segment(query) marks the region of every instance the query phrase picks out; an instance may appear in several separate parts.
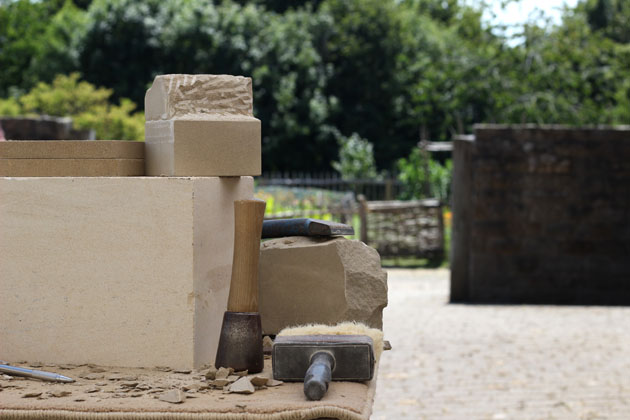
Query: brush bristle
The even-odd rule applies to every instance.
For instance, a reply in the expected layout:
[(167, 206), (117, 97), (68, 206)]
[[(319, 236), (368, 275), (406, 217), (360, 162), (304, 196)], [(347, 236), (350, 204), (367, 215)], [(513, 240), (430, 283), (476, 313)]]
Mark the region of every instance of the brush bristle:
[(372, 339), (374, 346), (375, 359), (378, 361), (383, 350), (383, 332), (378, 329), (369, 327), (364, 324), (355, 322), (344, 322), (336, 325), (312, 324), (285, 328), (276, 335), (281, 336), (314, 335), (364, 335), (368, 336)]

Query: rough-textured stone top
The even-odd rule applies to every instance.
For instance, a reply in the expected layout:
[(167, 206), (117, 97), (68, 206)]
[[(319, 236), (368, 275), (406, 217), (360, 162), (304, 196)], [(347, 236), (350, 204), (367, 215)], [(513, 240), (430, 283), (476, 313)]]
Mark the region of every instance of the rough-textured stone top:
[(253, 117), (253, 106), (252, 83), (251, 78), (241, 76), (219, 75), (194, 75), (172, 74), (170, 75), (160, 75), (156, 77), (151, 88), (147, 92), (145, 98), (145, 113), (146, 121), (172, 119), (203, 119), (212, 118), (233, 119)]

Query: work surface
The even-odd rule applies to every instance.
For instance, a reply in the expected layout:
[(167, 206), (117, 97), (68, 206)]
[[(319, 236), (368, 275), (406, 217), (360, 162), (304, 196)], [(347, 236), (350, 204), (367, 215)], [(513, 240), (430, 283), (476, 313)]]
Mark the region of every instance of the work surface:
[[(208, 389), (201, 376), (195, 373), (179, 373), (154, 369), (137, 369), (105, 368), (87, 365), (75, 366), (45, 366), (38, 369), (54, 371), (77, 380), (70, 384), (57, 384), (0, 375), (0, 419), (163, 419), (241, 419), (254, 420), (271, 419), (275, 420), (312, 419), (323, 417), (353, 420), (368, 420), (374, 393), (374, 381), (367, 383), (335, 382), (321, 401), (307, 401), (303, 394), (302, 383), (287, 383), (274, 387), (258, 390), (252, 395), (228, 394), (216, 389)], [(163, 401), (159, 398), (172, 389), (185, 389), (186, 400), (178, 404)], [(270, 377), (270, 360), (266, 360), (264, 374)]]
[(630, 307), (577, 306), (459, 305), (448, 304), (449, 270), (388, 270), (389, 304), (384, 313), (384, 332), (393, 347), (393, 351), (385, 352), (381, 358), (372, 420), (416, 419), (443, 420), (519, 420), (523, 419), (630, 420)]

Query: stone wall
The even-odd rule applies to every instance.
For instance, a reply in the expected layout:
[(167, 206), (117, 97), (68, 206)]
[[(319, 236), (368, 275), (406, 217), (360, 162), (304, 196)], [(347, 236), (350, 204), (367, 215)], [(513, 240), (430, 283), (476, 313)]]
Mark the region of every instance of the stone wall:
[(68, 117), (58, 117), (43, 116), (39, 117), (0, 117), (0, 126), (4, 132), (5, 139), (10, 140), (93, 140), (95, 136), (94, 130), (78, 130), (74, 129), (72, 119)]
[(475, 135), (456, 139), (454, 150), (452, 264), (451, 301), (583, 304), (630, 304), (630, 127), (580, 129), (555, 126), (508, 126), (480, 125), (475, 127)]

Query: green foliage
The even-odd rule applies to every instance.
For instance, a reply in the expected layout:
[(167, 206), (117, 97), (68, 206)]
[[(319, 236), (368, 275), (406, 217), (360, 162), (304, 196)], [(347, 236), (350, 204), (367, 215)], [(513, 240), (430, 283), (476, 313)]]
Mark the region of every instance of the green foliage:
[(584, 11), (586, 14), (588, 23), (594, 31), (598, 31), (613, 40), (620, 43), (630, 43), (630, 3), (626, 0), (589, 0), (584, 3)]
[(416, 147), (412, 151), (408, 157), (399, 159), (397, 163), (399, 174), (399, 180), (403, 183), (403, 187), (400, 198), (402, 199), (437, 198), (446, 203), (450, 196), (450, 187), (452, 175), (452, 160), (447, 160), (444, 165), (432, 159), (427, 153)]
[(23, 92), (29, 89), (39, 81), (50, 81), (55, 74), (69, 72), (76, 69), (77, 63), (76, 45), (79, 41), (86, 22), (84, 12), (76, 8), (71, 1), (40, 1), (18, 0), (14, 1), (2, 0), (0, 4), (0, 70), (0, 95), (5, 96), (10, 93), (11, 89)]
[(18, 100), (12, 97), (8, 97), (10, 98), (2, 99), (0, 97), (0, 116), (16, 116), (21, 114), (22, 108)]
[[(630, 2), (626, 0), (582, 0), (575, 8), (566, 9), (562, 24), (553, 27), (530, 21), (519, 35), (520, 44), (498, 35), (481, 17), (492, 2), (455, 0), (93, 0), (0, 0), (0, 97), (19, 97), (42, 82), (50, 83), (55, 74), (81, 73), (87, 82), (112, 90), (106, 102), (121, 101), (118, 107), (104, 105), (89, 114), (103, 116), (103, 122), (86, 115), (74, 118), (81, 124), (96, 124), (102, 136), (139, 137), (139, 117), (122, 98), (141, 104), (154, 75), (168, 73), (220, 73), (252, 76), (256, 115), (262, 122), (264, 170), (329, 170), (343, 145), (335, 133), (352, 133), (370, 142), (378, 170), (395, 170), (397, 160), (407, 155), (420, 138), (449, 141), (454, 134), (470, 132), (474, 123), (630, 124)], [(0, 105), (6, 114), (16, 112), (15, 103), (5, 99)], [(30, 104), (39, 113), (42, 105)], [(71, 113), (75, 105), (65, 102)]]
[(332, 163), (333, 168), (340, 173), (343, 179), (374, 179), (378, 178), (374, 157), (372, 144), (368, 141), (360, 137), (357, 133), (353, 133), (350, 137), (339, 136), (339, 160)]
[(79, 82), (79, 74), (75, 73), (68, 76), (59, 75), (54, 80), (52, 84), (41, 82), (27, 94), (20, 98), (24, 111), (28, 113), (32, 113), (59, 116), (72, 116), (91, 111), (108, 105), (108, 99), (112, 93), (111, 89), (100, 88), (96, 88), (92, 85), (84, 81)]
[(98, 139), (136, 140), (144, 140), (144, 115), (138, 112), (133, 113), (136, 107), (134, 103), (127, 99), (122, 99), (119, 105), (113, 105), (108, 102), (112, 94), (112, 89), (98, 88), (84, 81), (80, 81), (77, 72), (68, 76), (58, 75), (51, 84), (41, 82), (28, 93), (16, 100), (12, 98), (0, 101), (0, 115), (37, 114), (73, 117), (74, 127), (80, 129), (94, 129)]

